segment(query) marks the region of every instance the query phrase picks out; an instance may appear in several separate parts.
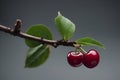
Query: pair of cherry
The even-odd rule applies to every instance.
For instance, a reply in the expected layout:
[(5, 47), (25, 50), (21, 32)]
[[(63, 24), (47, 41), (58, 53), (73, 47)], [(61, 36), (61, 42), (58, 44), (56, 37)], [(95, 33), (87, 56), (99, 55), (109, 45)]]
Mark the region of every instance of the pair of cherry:
[(93, 49), (92, 49), (90, 50), (86, 53), (82, 53), (81, 51), (75, 51), (77, 52), (73, 51), (69, 52), (67, 56), (67, 60), (70, 65), (74, 67), (78, 67), (82, 65), (83, 63), (85, 67), (86, 66), (88, 68), (93, 68), (97, 66), (98, 65), (100, 56), (99, 55), (97, 51)]

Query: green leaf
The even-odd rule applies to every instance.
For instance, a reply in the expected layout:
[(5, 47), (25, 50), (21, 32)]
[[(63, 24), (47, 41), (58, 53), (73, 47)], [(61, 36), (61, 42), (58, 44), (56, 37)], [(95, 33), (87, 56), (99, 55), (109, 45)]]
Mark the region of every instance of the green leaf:
[(74, 32), (75, 32), (75, 24), (72, 22), (67, 18), (61, 15), (59, 11), (58, 14), (58, 15), (55, 19), (55, 23), (57, 28), (61, 35), (64, 40), (68, 40), (72, 37)]
[(77, 40), (76, 39), (76, 43), (81, 45), (82, 46), (95, 46), (99, 47), (104, 48), (104, 45), (100, 42), (96, 40), (89, 37), (83, 37), (85, 38), (81, 38)]
[(30, 48), (28, 51), (25, 64), (25, 67), (31, 68), (40, 66), (41, 65), (48, 59), (50, 51), (49, 48), (48, 44), (47, 46), (41, 44), (41, 45), (38, 46), (34, 48)]
[[(44, 25), (40, 24), (36, 24), (38, 25), (34, 25), (28, 28), (29, 29), (25, 32), (28, 34), (34, 36), (43, 38), (51, 40), (52, 38), (52, 34), (48, 28)], [(32, 48), (37, 46), (41, 44), (40, 42), (35, 41), (27, 39), (25, 39), (25, 42), (27, 46)]]

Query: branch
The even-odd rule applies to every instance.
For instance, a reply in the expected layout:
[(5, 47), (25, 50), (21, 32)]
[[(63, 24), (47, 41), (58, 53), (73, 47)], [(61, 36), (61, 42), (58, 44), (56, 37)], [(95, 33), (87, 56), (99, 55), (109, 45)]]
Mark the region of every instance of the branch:
[(15, 27), (13, 30), (12, 28), (1, 25), (0, 26), (0, 30), (2, 31), (10, 34), (16, 36), (23, 38), (32, 40), (37, 41), (43, 44), (48, 44), (56, 48), (57, 47), (60, 45), (67, 46), (75, 47), (74, 43), (75, 44), (77, 43), (73, 41), (69, 42), (71, 41), (58, 40), (60, 41), (56, 40), (49, 40), (38, 37), (33, 36), (22, 32), (21, 30), (20, 32), (21, 24), (21, 20), (17, 19), (16, 22)]

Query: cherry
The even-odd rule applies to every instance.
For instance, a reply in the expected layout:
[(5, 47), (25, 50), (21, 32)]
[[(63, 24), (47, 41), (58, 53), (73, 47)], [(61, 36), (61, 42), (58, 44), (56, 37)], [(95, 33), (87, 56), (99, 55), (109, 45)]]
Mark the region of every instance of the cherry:
[(83, 56), (84, 55), (80, 52), (81, 51), (77, 52), (72, 51), (68, 53), (67, 58), (68, 63), (73, 67), (78, 67), (82, 64)]
[(86, 53), (88, 54), (84, 54), (83, 59), (83, 64), (88, 68), (93, 68), (97, 66), (99, 62), (99, 55), (97, 51), (93, 49), (91, 50), (90, 50)]

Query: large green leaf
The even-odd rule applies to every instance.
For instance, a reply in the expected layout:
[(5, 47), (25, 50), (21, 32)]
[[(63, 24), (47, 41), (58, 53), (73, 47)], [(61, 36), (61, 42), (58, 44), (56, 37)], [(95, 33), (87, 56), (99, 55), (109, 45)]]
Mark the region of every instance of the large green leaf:
[[(38, 25), (34, 25), (28, 28), (29, 29), (25, 32), (28, 34), (34, 36), (43, 38), (51, 40), (52, 38), (52, 34), (48, 28), (44, 25), (40, 24), (36, 24)], [(25, 39), (25, 43), (26, 43), (28, 47), (32, 47), (32, 48), (37, 46), (40, 45), (40, 42), (35, 41), (27, 39)]]
[(48, 45), (46, 46), (41, 44), (41, 45), (38, 46), (34, 48), (30, 48), (27, 53), (26, 62), (25, 63), (25, 67), (31, 68), (36, 67), (41, 65), (48, 59), (50, 51), (49, 50), (49, 46)]
[(96, 40), (89, 37), (83, 37), (85, 38), (81, 38), (77, 40), (76, 39), (76, 43), (81, 45), (82, 46), (95, 46), (99, 47), (104, 48), (104, 45), (100, 42)]
[(61, 35), (64, 40), (67, 40), (71, 38), (72, 37), (75, 30), (75, 24), (72, 22), (67, 18), (61, 15), (59, 11), (58, 14), (58, 15), (55, 19), (55, 23), (57, 28)]

